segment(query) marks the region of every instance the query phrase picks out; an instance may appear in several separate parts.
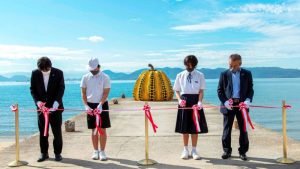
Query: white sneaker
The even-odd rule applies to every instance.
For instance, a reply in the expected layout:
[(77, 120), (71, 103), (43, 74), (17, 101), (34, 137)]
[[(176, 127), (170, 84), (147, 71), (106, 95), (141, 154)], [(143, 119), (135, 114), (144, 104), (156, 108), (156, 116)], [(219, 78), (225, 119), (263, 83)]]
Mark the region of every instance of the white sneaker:
[(193, 150), (191, 153), (192, 158), (195, 160), (200, 160), (202, 158), (198, 155), (197, 151)]
[(100, 154), (100, 160), (102, 161), (106, 161), (107, 159), (106, 155), (104, 151), (100, 151), (99, 156)]
[(187, 150), (183, 150), (182, 154), (181, 155), (181, 159), (188, 159), (189, 157), (189, 151)]
[(93, 153), (92, 157), (90, 157), (94, 160), (98, 160), (99, 158), (99, 151), (95, 150)]

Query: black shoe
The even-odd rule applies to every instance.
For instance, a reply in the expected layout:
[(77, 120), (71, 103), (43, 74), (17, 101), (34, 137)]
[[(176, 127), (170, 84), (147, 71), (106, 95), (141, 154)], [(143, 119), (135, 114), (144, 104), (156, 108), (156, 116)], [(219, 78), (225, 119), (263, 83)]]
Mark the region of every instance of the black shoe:
[(55, 157), (55, 161), (61, 161), (63, 159), (61, 155), (60, 154), (56, 154)]
[(244, 161), (247, 161), (248, 160), (246, 154), (240, 154), (240, 158)]
[(231, 153), (224, 152), (222, 156), (222, 159), (227, 159), (231, 157)]
[(41, 155), (37, 161), (38, 162), (42, 162), (49, 158), (49, 155), (47, 154), (41, 154)]

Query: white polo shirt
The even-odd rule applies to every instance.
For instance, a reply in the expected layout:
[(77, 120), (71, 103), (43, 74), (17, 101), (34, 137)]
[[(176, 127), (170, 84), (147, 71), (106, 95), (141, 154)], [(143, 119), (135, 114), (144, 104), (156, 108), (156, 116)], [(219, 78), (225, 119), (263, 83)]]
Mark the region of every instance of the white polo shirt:
[[(193, 70), (192, 72), (188, 72), (186, 69), (178, 74), (177, 75), (173, 88), (174, 91), (179, 91), (181, 95), (182, 94), (199, 94), (199, 93), (201, 89), (205, 89), (206, 86), (204, 74), (200, 72), (197, 70)], [(191, 74), (190, 78), (188, 79), (189, 74)]]
[(109, 88), (111, 88), (110, 80), (109, 76), (102, 72), (100, 72), (96, 75), (91, 74), (93, 73), (89, 73), (83, 76), (81, 82), (80, 87), (82, 88), (86, 88), (87, 102), (92, 103), (99, 103), (103, 97), (104, 89)]

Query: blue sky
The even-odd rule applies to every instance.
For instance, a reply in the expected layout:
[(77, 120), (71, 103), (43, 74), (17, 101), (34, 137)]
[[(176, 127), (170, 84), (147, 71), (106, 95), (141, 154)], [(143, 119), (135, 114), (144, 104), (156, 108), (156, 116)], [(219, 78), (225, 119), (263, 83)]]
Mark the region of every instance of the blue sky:
[(13, 0), (0, 2), (0, 74), (8, 74), (14, 72), (29, 72), (36, 67), (36, 60), (41, 56), (48, 56), (52, 59), (54, 66), (62, 69), (66, 72), (85, 72), (87, 60), (91, 57), (98, 57), (103, 68), (119, 72), (129, 72), (146, 67), (149, 62), (158, 67), (183, 67), (182, 60), (187, 54), (195, 54), (199, 59), (199, 67), (211, 68), (222, 67), (227, 67), (227, 58), (232, 53), (240, 53), (243, 57), (245, 67), (276, 66), (287, 68), (300, 68), (300, 1), (248, 1), (228, 0), (224, 1), (208, 0), (93, 0)]

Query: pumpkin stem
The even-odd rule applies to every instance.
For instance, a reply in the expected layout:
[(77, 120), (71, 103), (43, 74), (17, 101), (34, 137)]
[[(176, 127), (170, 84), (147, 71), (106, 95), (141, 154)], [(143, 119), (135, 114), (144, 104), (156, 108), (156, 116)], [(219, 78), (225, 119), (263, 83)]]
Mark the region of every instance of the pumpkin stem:
[(150, 67), (150, 70), (155, 70), (153, 65), (152, 64), (148, 64), (148, 67)]

